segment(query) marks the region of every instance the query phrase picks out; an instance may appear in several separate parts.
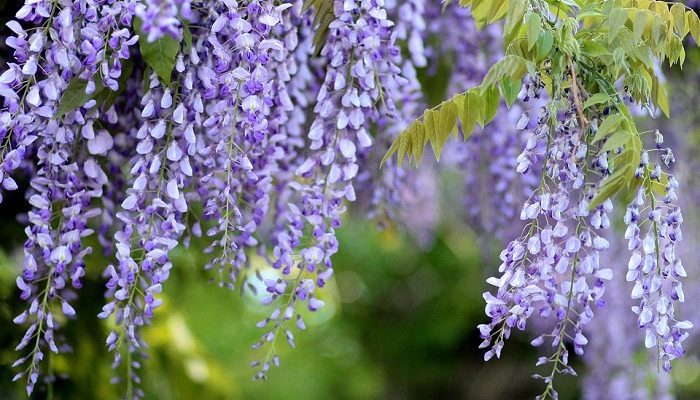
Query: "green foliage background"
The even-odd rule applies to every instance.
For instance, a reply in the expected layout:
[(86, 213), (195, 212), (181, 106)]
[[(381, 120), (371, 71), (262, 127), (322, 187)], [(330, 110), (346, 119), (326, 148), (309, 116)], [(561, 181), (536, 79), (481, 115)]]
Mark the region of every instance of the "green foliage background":
[[(325, 292), (326, 309), (310, 318), (308, 331), (297, 335), (297, 349), (291, 351), (285, 343), (281, 355), (282, 367), (271, 371), (268, 382), (252, 381), (253, 369), (247, 365), (256, 355), (249, 347), (261, 332), (254, 324), (266, 315), (253, 298), (209, 284), (202, 267), (205, 261), (201, 243), (195, 243), (190, 250), (180, 250), (175, 254), (173, 273), (164, 290), (164, 303), (153, 324), (145, 330), (151, 356), (143, 367), (144, 389), (148, 399), (510, 399), (534, 397), (538, 388), (530, 376), (534, 360), (525, 336), (516, 337), (503, 359), (484, 364), (476, 325), (483, 321), (482, 293), (485, 270), (474, 236), (464, 225), (443, 225), (433, 245), (423, 249), (393, 228), (379, 232), (374, 224), (356, 215), (347, 219), (340, 235), (341, 250), (335, 259), (337, 278)], [(54, 364), (58, 377), (53, 394), (56, 399), (117, 399), (119, 386), (110, 384), (112, 359), (105, 350), (106, 324), (95, 317), (101, 306), (103, 281), (99, 273), (107, 259), (92, 255), (90, 273), (76, 307), (79, 318), (68, 325), (67, 336), (75, 352), (55, 357)], [(12, 252), (22, 235), (18, 226), (5, 220), (0, 231), (5, 247), (0, 262), (0, 399), (26, 398), (22, 383), (9, 383), (14, 373), (9, 367), (16, 357), (13, 348), (23, 333), (10, 322), (23, 306), (14, 285), (18, 262)], [(576, 398), (575, 381), (568, 381), (567, 398)], [(33, 398), (47, 398), (47, 394), (42, 387)]]

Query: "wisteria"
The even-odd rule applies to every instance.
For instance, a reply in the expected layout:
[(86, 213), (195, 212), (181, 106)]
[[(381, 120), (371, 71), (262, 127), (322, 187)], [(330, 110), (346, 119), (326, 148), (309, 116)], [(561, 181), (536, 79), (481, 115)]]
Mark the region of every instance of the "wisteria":
[[(339, 249), (335, 231), (341, 225), (341, 216), (346, 208), (344, 201), (356, 201), (354, 182), (358, 177), (358, 158), (369, 151), (373, 142), (369, 132), (369, 124), (394, 113), (395, 107), (391, 98), (385, 95), (385, 88), (395, 86), (394, 80), (402, 78), (395, 63), (400, 51), (393, 43), (392, 29), (394, 25), (388, 18), (382, 2), (361, 2), (354, 7), (346, 2), (336, 1), (334, 5), (335, 20), (329, 24), (329, 35), (320, 55), (327, 61), (324, 81), (319, 89), (313, 119), (308, 134), (309, 143), (307, 156), (295, 170), (295, 175), (304, 179), (291, 184), (297, 204), (289, 204), (286, 216), (288, 230), (277, 237), (274, 251), (277, 261), (272, 265), (291, 280), (265, 281), (269, 295), (262, 302), (270, 303), (283, 294), (289, 297), (284, 307), (275, 309), (261, 325), (269, 328), (255, 347), (262, 347), (267, 342), (274, 342), (283, 329), (288, 341), (293, 345), (293, 334), (284, 326), (294, 315), (294, 309), (301, 303), (313, 312), (325, 304), (315, 293), (316, 287), (323, 287), (333, 273), (331, 257)], [(261, 370), (257, 377), (263, 378), (271, 362), (278, 364), (277, 355), (270, 351), (261, 362)], [(296, 315), (296, 326), (303, 330), (304, 325), (301, 315)], [(299, 257), (298, 263), (292, 258), (296, 253)]]
[[(657, 360), (654, 354), (647, 352), (643, 343), (645, 338), (641, 335), (620, 335), (619, 330), (622, 323), (624, 330), (635, 331), (638, 327), (637, 321), (632, 318), (620, 319), (619, 316), (629, 313), (635, 302), (630, 296), (633, 284), (625, 282), (623, 274), (618, 274), (606, 285), (605, 304), (596, 314), (596, 318), (587, 325), (590, 341), (584, 358), (587, 366), (582, 386), (583, 398), (592, 400), (608, 396), (630, 400), (654, 398), (659, 399), (672, 399), (670, 374), (657, 374)], [(610, 248), (623, 248), (626, 244), (623, 237), (615, 236)], [(617, 261), (615, 256), (609, 251), (602, 254), (601, 261), (610, 264)]]
[[(650, 398), (671, 399), (682, 396), (677, 390), (670, 374), (658, 374), (663, 367), (657, 345), (648, 350), (645, 344), (646, 334), (633, 337), (620, 335), (618, 329), (621, 324), (631, 332), (639, 328), (639, 318), (620, 320), (619, 315), (627, 313), (634, 307), (639, 310), (640, 298), (632, 299), (630, 295), (638, 279), (626, 282), (626, 274), (617, 273), (612, 281), (606, 285), (605, 305), (588, 327), (591, 344), (584, 358), (586, 367), (581, 387), (584, 399), (595, 399), (608, 396), (633, 400)], [(679, 260), (688, 276), (676, 280), (682, 280), (685, 297), (692, 298), (697, 284), (697, 263), (693, 257), (697, 220), (692, 204), (697, 195), (697, 185), (691, 171), (695, 168), (697, 148), (690, 135), (678, 135), (674, 132), (692, 132), (695, 116), (687, 108), (696, 96), (685, 84), (687, 77), (682, 78), (674, 73), (664, 69), (665, 78), (673, 94), (672, 119), (654, 119), (649, 125), (651, 129), (647, 134), (647, 142), (657, 148), (648, 151), (649, 160), (663, 162), (661, 182), (654, 184), (655, 201), (661, 209), (669, 209), (664, 202), (669, 174), (676, 180), (680, 194), (672, 204), (683, 209), (683, 241), (673, 241), (673, 253)], [(620, 213), (630, 211), (628, 223), (640, 226), (631, 228), (630, 239), (635, 236), (635, 240), (631, 243), (622, 235), (611, 236), (611, 249), (627, 249), (626, 255), (630, 255), (629, 244), (637, 246), (643, 232), (647, 232), (650, 224), (648, 202), (640, 208), (633, 201), (620, 208)], [(698, 320), (691, 301), (681, 302), (672, 301), (675, 313), (694, 322)], [(697, 338), (690, 329), (690, 338), (682, 345), (687, 354), (694, 354), (697, 348)], [(609, 251), (603, 254), (603, 258), (608, 264), (616, 260), (617, 255)], [(689, 1), (685, 3), (696, 8), (699, 2)], [(643, 247), (638, 247), (636, 251), (643, 257)], [(632, 223), (631, 218), (638, 213), (637, 221)], [(621, 227), (623, 233), (628, 229), (626, 224)], [(640, 193), (649, 201), (648, 193)], [(671, 149), (679, 153), (675, 158)], [(639, 170), (640, 175), (644, 176), (644, 170)], [(672, 162), (676, 157), (680, 162)]]
[[(62, 329), (76, 314), (75, 304), (88, 271), (100, 274), (106, 284), (98, 318), (106, 321), (105, 344), (113, 356), (114, 380), (129, 399), (144, 397), (139, 370), (148, 351), (142, 330), (157, 318), (177, 247), (203, 241), (208, 262), (201, 266), (215, 285), (253, 295), (266, 309), (255, 348), (254, 379), (267, 379), (269, 369), (280, 364), (279, 341), (296, 347), (295, 332), (306, 329), (306, 315), (325, 307), (323, 288), (334, 278), (333, 256), (339, 251), (338, 230), (352, 205), (382, 226), (399, 225), (425, 246), (430, 245), (439, 216), (461, 216), (477, 234), (486, 260), (493, 242), (503, 242), (497, 274), (485, 281), (496, 289), (483, 293), (488, 321), (478, 326), (486, 360), (500, 356), (513, 329), (534, 334), (545, 388), (540, 398), (556, 398), (555, 379), (560, 373), (574, 375), (569, 350), (580, 356), (596, 334), (594, 318), (609, 311), (604, 294), (612, 290), (617, 317), (623, 275), (631, 286), (629, 315), (660, 371), (671, 371), (673, 360), (682, 357), (693, 323), (679, 315), (685, 299), (683, 280), (689, 275), (682, 261), (682, 186), (670, 170), (676, 159), (660, 131), (638, 132), (629, 109), (668, 111), (668, 99), (655, 71), (657, 61), (684, 62), (683, 38), (694, 31), (695, 13), (679, 5), (657, 4), (662, 27), (627, 16), (638, 5), (592, 6), (585, 12), (570, 3), (555, 9), (542, 0), (511, 0), (508, 7), (485, 7), (481, 1), (377, 0), (143, 0), (27, 0), (9, 23), (11, 58), (0, 75), (0, 204), (10, 191), (19, 191), (26, 199), (24, 261), (15, 283), (27, 307), (13, 321), (27, 329), (17, 345), (16, 380), (23, 379), (29, 396), (41, 378), (51, 386), (53, 354), (71, 351)], [(401, 167), (404, 157), (418, 165), (428, 142), (447, 170), (460, 173), (460, 205), (454, 210), (439, 210), (439, 165), (429, 161), (419, 171)], [(86, 256), (96, 250), (107, 256), (107, 265), (87, 265)], [(603, 34), (592, 30), (589, 18), (599, 18), (607, 24)], [(435, 105), (426, 93), (434, 91), (453, 97)], [(609, 254), (623, 250), (622, 236), (629, 255), (624, 261)], [(615, 227), (615, 217), (624, 223), (624, 232)], [(429, 87), (439, 79), (445, 88)], [(452, 135), (461, 141), (446, 145)]]
[[(632, 198), (623, 219), (628, 226), (625, 236), (633, 253), (628, 264), (627, 280), (636, 282), (630, 296), (640, 303), (632, 309), (645, 336), (644, 347), (656, 349), (659, 369), (670, 371), (672, 360), (685, 354), (682, 344), (693, 324), (674, 315), (674, 304), (685, 301), (681, 280), (687, 274), (675, 252), (676, 245), (682, 238), (680, 226), (684, 218), (676, 205), (678, 184), (674, 177), (661, 171), (661, 165), (670, 166), (675, 160), (672, 149), (662, 147), (663, 137), (657, 130), (654, 134), (659, 158), (652, 163), (642, 141), (649, 132), (638, 133), (627, 105), (658, 106), (669, 114), (658, 98), (649, 103), (648, 91), (631, 77), (624, 79), (625, 86), (615, 98), (610, 96), (618, 82), (614, 79), (603, 83), (606, 78), (583, 61), (568, 35), (587, 30), (571, 20), (560, 20), (544, 2), (533, 1), (524, 6), (518, 4), (507, 12), (505, 34), (521, 35), (528, 43), (528, 49), (515, 49), (521, 43), (508, 37), (506, 49), (511, 53), (491, 67), (482, 79), (482, 87), (460, 93), (426, 112), (396, 138), (388, 154), (420, 162), (421, 156), (415, 149), (425, 137), (439, 156), (443, 146), (442, 140), (461, 125), (465, 139), (471, 136), (475, 122), (492, 118), (491, 92), (498, 89), (507, 102), (515, 101), (515, 92), (507, 86), (514, 75), (524, 80), (518, 94), (526, 109), (515, 125), (524, 132), (524, 150), (516, 157), (508, 151), (520, 140), (495, 142), (487, 167), (495, 172), (502, 156), (514, 161), (511, 168), (525, 177), (515, 186), (511, 175), (501, 183), (492, 176), (479, 186), (497, 185), (507, 190), (522, 187), (527, 195), (519, 219), (528, 222), (518, 238), (510, 242), (500, 255), (499, 275), (486, 281), (497, 288), (496, 293), (483, 293), (491, 323), (479, 325), (486, 361), (500, 354), (513, 328), (524, 330), (533, 315), (552, 322), (555, 328), (536, 337), (532, 345), (552, 344), (553, 352), (537, 360), (548, 372), (534, 375), (544, 380), (545, 388), (539, 398), (558, 398), (554, 383), (557, 374), (577, 375), (569, 363), (569, 342), (580, 356), (589, 341), (583, 329), (595, 316), (595, 309), (604, 307), (605, 281), (613, 279), (615, 266), (600, 265), (600, 254), (611, 246), (603, 231), (610, 229), (614, 204), (610, 196), (625, 189)], [(552, 50), (549, 38), (559, 33), (560, 54), (548, 59), (532, 49)], [(497, 17), (498, 10), (486, 11), (475, 1), (472, 10), (481, 20)], [(489, 230), (489, 226), (478, 226), (484, 220), (494, 226), (483, 208), (476, 213), (476, 227)], [(471, 201), (467, 204), (513, 204), (508, 195), (498, 201)], [(456, 63), (453, 75), (472, 74), (473, 70)], [(526, 32), (518, 31), (517, 15), (523, 15), (528, 28)], [(505, 216), (503, 225), (513, 226), (507, 207), (496, 216)], [(682, 55), (674, 51), (669, 63), (682, 62)], [(670, 10), (686, 17), (685, 9), (674, 5)], [(484, 149), (465, 153), (475, 160)], [(611, 27), (609, 44), (619, 40)], [(644, 224), (644, 238), (640, 237), (640, 224)], [(662, 203), (657, 197), (657, 192), (664, 192)], [(480, 111), (475, 104), (486, 103)], [(534, 330), (541, 331), (543, 323)]]
[[(519, 218), (528, 222), (521, 237), (509, 243), (500, 256), (503, 262), (499, 268), (501, 276), (487, 281), (498, 288), (496, 297), (488, 292), (483, 295), (487, 303), (486, 312), (493, 319), (490, 324), (480, 326), (484, 347), (493, 346), (485, 355), (486, 359), (500, 355), (504, 342), (513, 328), (524, 330), (530, 317), (534, 315), (544, 318), (552, 318), (556, 323), (551, 333), (541, 335), (533, 341), (533, 345), (540, 346), (547, 340), (556, 350), (551, 356), (539, 358), (538, 365), (552, 363), (552, 373), (543, 377), (548, 386), (543, 397), (553, 391), (552, 384), (555, 372), (574, 373), (568, 364), (569, 354), (563, 342), (573, 339), (575, 352), (580, 355), (588, 341), (583, 332), (584, 327), (593, 317), (593, 309), (600, 305), (605, 288), (604, 282), (612, 278), (613, 270), (600, 265), (600, 253), (609, 247), (608, 241), (600, 233), (611, 226), (607, 215), (612, 209), (612, 203), (608, 200), (591, 211), (588, 206), (598, 190), (590, 175), (608, 173), (605, 155), (591, 161), (588, 156), (590, 144), (582, 137), (572, 102), (569, 111), (560, 115), (553, 115), (544, 107), (540, 110), (535, 127), (526, 133), (529, 137), (523, 154), (530, 153), (529, 157), (544, 159), (540, 186), (524, 204)], [(543, 152), (538, 155), (538, 142), (546, 143)], [(519, 166), (518, 170), (527, 174), (531, 169)]]

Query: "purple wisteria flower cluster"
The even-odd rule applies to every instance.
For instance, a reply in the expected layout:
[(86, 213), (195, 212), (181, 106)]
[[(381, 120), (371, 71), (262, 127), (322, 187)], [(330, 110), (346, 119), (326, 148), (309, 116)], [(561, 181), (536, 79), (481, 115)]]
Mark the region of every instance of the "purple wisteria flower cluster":
[[(141, 334), (163, 302), (160, 296), (173, 267), (171, 251), (198, 236), (207, 241), (211, 261), (205, 266), (213, 280), (228, 288), (240, 287), (256, 293), (273, 311), (259, 326), (265, 330), (255, 347), (266, 347), (256, 377), (264, 378), (271, 365), (279, 365), (274, 343), (281, 335), (294, 347), (293, 327), (305, 329), (302, 307), (314, 312), (325, 305), (318, 291), (333, 275), (331, 257), (339, 248), (335, 235), (348, 204), (357, 198), (355, 184), (384, 186), (379, 170), (374, 142), (387, 143), (422, 106), (414, 66), (422, 66), (422, 28), (411, 24), (423, 12), (421, 0), (409, 6), (377, 0), (333, 0), (326, 39), (316, 44), (316, 22), (301, 0), (278, 2), (263, 0), (189, 1), (27, 1), (8, 25), (14, 35), (6, 39), (14, 58), (0, 76), (0, 121), (0, 202), (5, 192), (22, 189), (31, 208), (26, 217), (25, 262), (16, 283), (28, 307), (14, 321), (28, 328), (16, 349), (21, 352), (16, 379), (25, 379), (30, 395), (42, 374), (51, 380), (50, 355), (70, 349), (60, 330), (76, 313), (73, 305), (87, 270), (85, 256), (94, 250), (87, 243), (92, 235), (112, 262), (101, 271), (106, 283), (105, 302), (98, 317), (111, 320), (105, 344), (114, 354), (115, 382), (123, 382), (127, 398), (141, 398), (139, 371), (146, 346)], [(265, 275), (250, 268), (252, 256), (269, 261)], [(402, 60), (399, 42), (410, 43), (412, 59)], [(401, 177), (399, 168), (390, 167), (382, 173)], [(16, 183), (28, 176), (28, 188)], [(384, 198), (377, 186), (375, 198)]]
[[(538, 318), (530, 330), (539, 334), (531, 343), (536, 348), (548, 343), (553, 350), (539, 358), (537, 365), (550, 365), (548, 374), (534, 374), (547, 384), (540, 398), (557, 398), (554, 381), (557, 374), (577, 375), (569, 363), (570, 342), (576, 355), (582, 355), (594, 331), (586, 327), (598, 310), (606, 307), (606, 282), (613, 279), (616, 267), (609, 257), (601, 257), (608, 251), (613, 203), (611, 199), (595, 202), (611, 169), (605, 142), (592, 140), (606, 112), (590, 116), (591, 121), (581, 120), (572, 91), (565, 89), (562, 99), (551, 100), (523, 113), (517, 125), (526, 138), (522, 152), (517, 157), (515, 170), (525, 176), (532, 175), (540, 181), (523, 205), (519, 218), (527, 223), (519, 237), (509, 243), (500, 255), (499, 275), (486, 281), (496, 287), (496, 293), (485, 292), (486, 312), (492, 322), (479, 326), (486, 360), (499, 356), (512, 329), (525, 330), (533, 316)], [(674, 161), (672, 150), (663, 147), (663, 137), (657, 130), (654, 134), (659, 161), (652, 166), (649, 160), (650, 151), (642, 150), (639, 166), (634, 174), (638, 187), (626, 209), (624, 220), (627, 227), (624, 236), (631, 252), (626, 279), (632, 282), (631, 298), (639, 304), (630, 308), (638, 316), (636, 325), (644, 331), (644, 347), (656, 349), (659, 368), (670, 372), (671, 360), (684, 356), (683, 343), (693, 325), (689, 320), (678, 320), (673, 308), (685, 300), (681, 280), (687, 274), (674, 249), (682, 237), (680, 228), (683, 218), (677, 203), (678, 180), (661, 169), (661, 165), (670, 166)], [(520, 97), (526, 106), (541, 97), (542, 84), (536, 76), (525, 81)], [(568, 105), (563, 109), (555, 106), (557, 100)], [(591, 134), (585, 134), (588, 123)], [(614, 292), (622, 284), (618, 280)]]
[[(549, 391), (556, 372), (574, 373), (568, 364), (569, 354), (564, 342), (572, 338), (576, 354), (581, 354), (588, 341), (582, 329), (593, 318), (593, 308), (601, 305), (606, 280), (612, 279), (612, 270), (600, 265), (600, 252), (609, 248), (609, 242), (600, 234), (611, 226), (608, 216), (613, 203), (609, 200), (589, 211), (589, 203), (596, 193), (598, 179), (591, 179), (591, 175), (607, 175), (605, 154), (590, 163), (585, 155), (594, 150), (580, 135), (573, 104), (568, 111), (558, 113), (544, 105), (538, 112), (536, 124), (531, 129), (525, 128), (528, 140), (519, 160), (518, 171), (525, 174), (534, 173), (541, 176), (540, 185), (523, 205), (520, 218), (528, 222), (521, 236), (510, 243), (500, 255), (499, 277), (488, 278), (487, 282), (499, 288), (495, 296), (488, 292), (483, 295), (487, 302), (486, 311), (493, 321), (480, 326), (484, 347), (492, 347), (486, 352), (485, 359), (499, 355), (513, 328), (524, 330), (530, 317), (534, 315), (555, 320), (555, 325), (551, 333), (542, 334), (533, 341), (535, 347), (549, 341), (555, 350), (551, 356), (539, 358), (538, 364), (552, 363), (552, 373), (544, 377)], [(532, 158), (542, 158), (543, 170), (535, 172), (529, 165)]]

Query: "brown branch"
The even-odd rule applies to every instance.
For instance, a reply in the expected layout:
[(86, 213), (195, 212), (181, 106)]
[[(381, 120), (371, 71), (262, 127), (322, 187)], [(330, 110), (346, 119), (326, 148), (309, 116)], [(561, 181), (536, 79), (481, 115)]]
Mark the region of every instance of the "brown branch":
[(582, 136), (586, 130), (589, 123), (585, 116), (583, 112), (583, 108), (581, 104), (581, 93), (579, 89), (579, 85), (575, 68), (571, 57), (567, 55), (567, 59), (571, 77), (572, 79), (572, 83), (573, 99), (580, 125), (581, 129)]

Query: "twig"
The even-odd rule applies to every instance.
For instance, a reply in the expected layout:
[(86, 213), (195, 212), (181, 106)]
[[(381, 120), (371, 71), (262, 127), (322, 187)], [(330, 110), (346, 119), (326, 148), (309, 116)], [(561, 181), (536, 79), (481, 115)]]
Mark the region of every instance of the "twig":
[(567, 55), (567, 59), (572, 81), (573, 100), (575, 105), (581, 129), (581, 133), (585, 132), (589, 123), (584, 114), (583, 109), (580, 98), (581, 98), (577, 76), (571, 57)]

